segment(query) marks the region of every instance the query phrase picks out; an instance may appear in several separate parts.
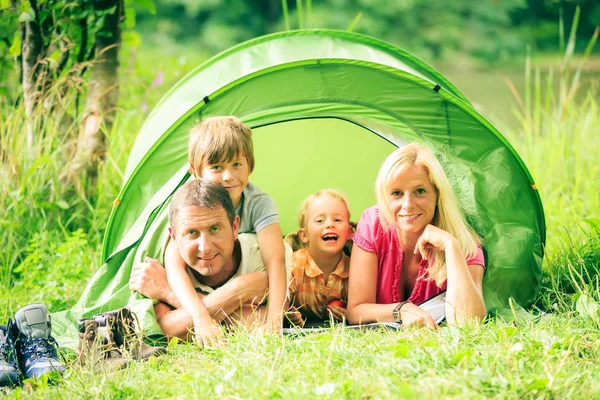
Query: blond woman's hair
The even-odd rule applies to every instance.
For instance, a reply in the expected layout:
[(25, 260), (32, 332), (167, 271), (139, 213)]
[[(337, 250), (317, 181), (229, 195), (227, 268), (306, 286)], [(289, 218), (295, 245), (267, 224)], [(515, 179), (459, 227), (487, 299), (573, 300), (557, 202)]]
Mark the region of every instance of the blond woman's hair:
[[(389, 205), (388, 184), (409, 168), (416, 166), (422, 166), (427, 172), (430, 180), (436, 190), (437, 196), (436, 210), (431, 224), (447, 232), (456, 238), (466, 258), (473, 258), (477, 253), (477, 245), (481, 243), (480, 238), (468, 224), (460, 210), (457, 199), (440, 162), (427, 148), (415, 143), (410, 143), (399, 148), (387, 157), (378, 174), (376, 181), (376, 194), (379, 211), (379, 217), (382, 227), (387, 230), (395, 226), (396, 218)], [(439, 287), (447, 280), (445, 252), (434, 250), (427, 269), (428, 279), (433, 280)]]
[[(298, 212), (298, 226), (302, 229), (306, 229), (307, 223), (307, 211), (311, 204), (319, 197), (328, 196), (344, 203), (348, 214), (348, 221), (351, 227), (355, 227), (355, 225), (350, 222), (350, 218), (351, 214), (349, 202), (345, 194), (340, 191), (331, 189), (324, 189), (307, 197), (302, 203)], [(304, 244), (300, 238), (297, 232), (292, 232), (286, 236), (284, 240), (292, 247), (293, 251), (303, 248)]]
[(253, 171), (255, 163), (253, 148), (252, 133), (251, 129), (237, 117), (231, 116), (219, 116), (205, 119), (191, 129), (188, 150), (188, 159), (190, 166), (190, 172), (198, 177), (202, 176), (202, 169), (204, 165), (215, 164), (221, 162), (228, 162), (239, 156), (245, 156), (249, 167), (249, 172)]

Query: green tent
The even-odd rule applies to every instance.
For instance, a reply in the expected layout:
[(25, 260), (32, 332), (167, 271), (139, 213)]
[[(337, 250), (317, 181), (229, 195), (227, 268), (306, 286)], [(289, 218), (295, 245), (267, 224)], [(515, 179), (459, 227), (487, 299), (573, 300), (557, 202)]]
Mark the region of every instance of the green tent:
[(390, 45), (364, 35), (330, 30), (299, 30), (267, 35), (238, 45), (208, 60), (179, 81), (154, 108), (143, 125), (131, 152), (122, 188), (108, 222), (102, 254), (104, 264), (91, 281), (74, 309), (54, 315), (55, 333), (63, 344), (73, 344), (75, 318), (128, 305), (139, 313), (147, 333), (160, 333), (152, 312), (151, 301), (129, 293), (128, 280), (132, 265), (148, 255), (159, 257), (155, 252), (166, 238), (166, 211), (171, 194), (188, 179), (187, 150), (188, 134), (192, 126), (207, 116), (236, 115), (253, 129), (256, 165), (250, 180), (273, 197), (278, 207), (284, 234), (296, 229), (296, 208), (306, 196), (324, 188), (337, 188), (347, 193), (352, 207), (353, 220), (358, 220), (363, 210), (375, 203), (374, 181), (382, 162), (397, 146), (414, 141), (424, 144), (440, 159), (454, 187), (467, 219), (484, 240), (488, 266), (484, 280), (484, 297), (489, 311), (505, 307), (510, 297), (525, 307), (532, 302), (540, 282), (545, 228), (543, 210), (537, 189), (523, 162), (511, 146), (493, 126), (474, 110), (466, 98), (440, 74), (416, 58)]

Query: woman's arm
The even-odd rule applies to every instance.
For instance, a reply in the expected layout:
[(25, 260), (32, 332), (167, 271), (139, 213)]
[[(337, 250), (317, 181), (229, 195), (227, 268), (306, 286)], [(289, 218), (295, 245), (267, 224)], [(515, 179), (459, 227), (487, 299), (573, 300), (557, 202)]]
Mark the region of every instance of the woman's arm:
[(269, 225), (258, 232), (257, 237), (261, 256), (268, 276), (269, 288), (269, 295), (266, 325), (280, 330), (282, 326), (282, 315), (284, 311), (286, 298), (287, 276), (285, 264), (285, 250), (280, 225), (277, 223)]
[(348, 305), (346, 312), (346, 317), (351, 324), (361, 324), (375, 322), (393, 322), (393, 317), (392, 312), (397, 304), (376, 304), (378, 268), (378, 261), (376, 253), (365, 251), (354, 243), (351, 255), (349, 273)]
[(208, 346), (214, 344), (218, 344), (221, 339), (222, 335), (220, 328), (214, 321), (200, 298), (197, 294), (187, 273), (187, 266), (185, 262), (181, 257), (174, 242), (170, 241), (165, 252), (165, 267), (168, 284), (171, 288), (175, 288), (175, 293), (182, 306), (192, 318), (195, 332), (195, 339), (200, 346)]
[(486, 316), (487, 312), (483, 298), (482, 291), (482, 284), (484, 269), (482, 265), (467, 265), (465, 259), (464, 255), (457, 241), (453, 240), (451, 245), (445, 249), (446, 259), (447, 280), (446, 311), (446, 317), (449, 324), (454, 325), (459, 325), (470, 319), (482, 320)]
[(461, 324), (470, 319), (483, 319), (487, 313), (483, 299), (482, 293), (483, 267), (479, 265), (467, 265), (464, 255), (457, 240), (447, 232), (432, 225), (428, 225), (418, 241), (414, 253), (420, 251), (423, 258), (427, 259), (430, 249), (434, 248), (445, 252), (446, 260), (447, 285), (446, 306), (446, 316), (448, 323), (452, 325)]
[[(350, 264), (348, 305), (346, 315), (351, 324), (361, 324), (375, 322), (394, 322), (393, 310), (399, 303), (385, 304), (376, 304), (378, 260), (376, 254), (364, 250), (354, 244), (352, 252)], [(403, 326), (425, 326), (436, 329), (440, 328), (431, 315), (412, 303), (407, 303), (401, 307), (401, 320)]]

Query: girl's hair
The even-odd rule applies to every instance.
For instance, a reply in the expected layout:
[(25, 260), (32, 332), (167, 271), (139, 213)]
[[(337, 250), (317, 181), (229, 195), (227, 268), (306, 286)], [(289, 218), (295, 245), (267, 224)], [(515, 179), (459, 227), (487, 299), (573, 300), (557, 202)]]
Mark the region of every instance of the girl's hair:
[(218, 163), (223, 161), (228, 162), (236, 157), (245, 156), (248, 164), (250, 174), (253, 171), (255, 162), (253, 149), (252, 132), (250, 128), (238, 118), (233, 116), (222, 116), (218, 117), (212, 117), (204, 119), (201, 123), (193, 127), (190, 133), (188, 149), (188, 159), (190, 166), (190, 172), (200, 177), (204, 165)]
[[(477, 252), (477, 245), (481, 243), (480, 238), (468, 224), (460, 210), (456, 197), (445, 173), (438, 159), (427, 148), (415, 143), (410, 143), (395, 150), (384, 162), (378, 174), (376, 181), (376, 194), (380, 221), (383, 228), (387, 230), (394, 226), (396, 219), (389, 205), (389, 194), (387, 190), (388, 185), (407, 169), (416, 166), (421, 166), (427, 171), (429, 178), (436, 190), (437, 196), (437, 203), (435, 213), (431, 224), (447, 232), (456, 238), (466, 258), (474, 257)], [(428, 279), (433, 280), (439, 287), (445, 282), (447, 277), (445, 265), (445, 252), (434, 250), (432, 259), (429, 260)]]
[[(350, 220), (350, 215), (351, 215), (349, 202), (345, 194), (339, 191), (331, 189), (324, 189), (307, 197), (301, 204), (298, 214), (298, 225), (301, 229), (305, 229), (307, 224), (307, 210), (316, 198), (324, 196), (328, 196), (343, 202), (348, 212), (348, 220)], [(285, 237), (285, 241), (292, 247), (293, 251), (303, 248), (304, 244), (300, 238), (297, 232), (292, 232)], [(354, 228), (356, 225), (349, 221), (350, 226)]]

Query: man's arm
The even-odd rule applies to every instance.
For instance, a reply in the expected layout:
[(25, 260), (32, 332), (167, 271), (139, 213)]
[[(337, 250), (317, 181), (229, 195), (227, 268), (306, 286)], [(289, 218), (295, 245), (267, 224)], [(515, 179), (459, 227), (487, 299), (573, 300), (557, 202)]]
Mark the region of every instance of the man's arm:
[(215, 321), (220, 322), (237, 310), (243, 305), (247, 304), (258, 305), (264, 302), (268, 291), (268, 280), (266, 272), (255, 272), (237, 277), (228, 282), (203, 298), (203, 302)]
[[(232, 280), (208, 295), (198, 294), (214, 320), (219, 323), (230, 319), (239, 310), (244, 306), (250, 304), (258, 304), (265, 298), (268, 287), (268, 282), (266, 272), (256, 272), (232, 279)], [(188, 333), (193, 324), (193, 318), (182, 308), (166, 312), (159, 312), (158, 308), (160, 304), (154, 307), (157, 312), (157, 320), (166, 337), (177, 337), (187, 340)]]
[[(161, 264), (154, 260), (148, 259), (147, 262), (136, 264), (133, 268), (130, 280), (130, 289), (135, 290), (149, 298), (157, 299), (162, 302), (155, 306), (158, 322), (166, 336), (170, 337), (175, 336), (185, 339), (193, 323), (191, 316), (183, 309), (176, 296), (168, 284), (165, 271)], [(237, 310), (244, 304), (260, 304), (265, 298), (268, 288), (268, 281), (266, 272), (256, 272), (237, 277), (208, 295), (198, 294), (214, 321), (221, 322)], [(166, 304), (172, 306), (176, 310), (165, 310)]]

